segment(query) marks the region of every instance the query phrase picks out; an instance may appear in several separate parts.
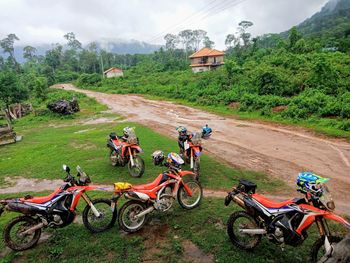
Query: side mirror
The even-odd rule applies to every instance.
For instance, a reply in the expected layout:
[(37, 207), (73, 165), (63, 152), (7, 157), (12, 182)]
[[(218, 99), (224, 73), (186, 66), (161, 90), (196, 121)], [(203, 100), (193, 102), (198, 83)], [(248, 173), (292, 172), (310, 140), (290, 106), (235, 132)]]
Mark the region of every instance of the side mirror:
[(63, 165), (63, 170), (67, 172), (68, 174), (70, 171), (70, 170), (69, 166), (65, 165)]

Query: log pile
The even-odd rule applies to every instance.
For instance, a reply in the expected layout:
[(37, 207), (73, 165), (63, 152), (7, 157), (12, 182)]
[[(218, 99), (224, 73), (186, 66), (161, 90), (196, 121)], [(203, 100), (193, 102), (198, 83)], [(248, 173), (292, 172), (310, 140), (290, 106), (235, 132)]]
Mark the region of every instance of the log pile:
[(72, 101), (62, 100), (57, 101), (49, 104), (47, 106), (50, 111), (60, 114), (65, 115), (69, 115), (79, 111), (80, 110), (77, 99), (73, 97)]
[(4, 120), (7, 122), (5, 123), (1, 122), (0, 125), (0, 145), (2, 145), (16, 142), (16, 134), (13, 130), (12, 126), (11, 126), (6, 114), (1, 112), (0, 113), (0, 120)]
[(22, 117), (28, 114), (33, 111), (33, 108), (31, 104), (24, 104), (17, 103), (19, 104), (14, 104), (10, 106), (9, 107), (9, 108), (5, 110), (6, 113), (10, 119), (17, 119)]

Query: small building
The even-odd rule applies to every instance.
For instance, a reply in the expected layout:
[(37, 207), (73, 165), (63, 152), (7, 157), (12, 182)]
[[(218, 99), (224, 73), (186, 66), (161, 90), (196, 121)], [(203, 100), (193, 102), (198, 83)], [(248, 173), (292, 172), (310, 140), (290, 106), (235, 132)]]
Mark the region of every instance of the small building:
[(212, 49), (204, 47), (190, 56), (189, 57), (191, 61), (191, 65), (192, 70), (194, 73), (212, 70), (224, 64), (224, 52), (214, 49)]
[(104, 72), (104, 77), (109, 78), (115, 77), (119, 77), (123, 76), (123, 70), (118, 68), (113, 67), (105, 71)]

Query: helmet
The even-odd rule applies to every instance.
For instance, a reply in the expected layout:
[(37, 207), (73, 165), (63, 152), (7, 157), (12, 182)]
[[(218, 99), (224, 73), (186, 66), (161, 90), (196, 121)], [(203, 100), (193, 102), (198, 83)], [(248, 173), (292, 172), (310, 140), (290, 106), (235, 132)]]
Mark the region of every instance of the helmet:
[(298, 175), (296, 183), (297, 183), (298, 188), (298, 192), (299, 191), (303, 193), (309, 193), (313, 195), (315, 197), (321, 197), (324, 189), (323, 184), (330, 180), (328, 179), (330, 178), (324, 178), (311, 172), (302, 172)]
[(126, 138), (128, 138), (130, 133), (130, 128), (128, 127), (126, 127), (123, 129), (123, 133)]
[(202, 129), (202, 137), (205, 139), (209, 138), (212, 132), (212, 130), (208, 125), (207, 123)]
[(176, 129), (180, 135), (186, 135), (187, 131), (187, 128), (183, 126), (178, 126)]
[(164, 153), (162, 151), (158, 150), (154, 152), (153, 151), (152, 158), (154, 165), (159, 165), (163, 163), (164, 159)]
[(172, 152), (168, 154), (167, 158), (167, 162), (171, 165), (175, 166), (176, 167), (180, 167), (183, 163), (184, 165), (184, 160), (176, 153)]

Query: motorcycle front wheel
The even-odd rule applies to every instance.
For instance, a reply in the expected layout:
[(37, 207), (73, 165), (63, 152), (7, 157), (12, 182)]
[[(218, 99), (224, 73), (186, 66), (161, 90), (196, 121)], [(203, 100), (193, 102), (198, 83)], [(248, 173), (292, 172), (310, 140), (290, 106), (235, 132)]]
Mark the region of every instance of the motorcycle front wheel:
[(90, 205), (86, 205), (82, 215), (83, 222), (86, 228), (92, 232), (93, 233), (97, 233), (102, 232), (113, 227), (115, 223), (117, 216), (117, 210), (115, 207), (115, 211), (112, 211), (111, 204), (111, 200), (107, 199), (101, 199), (103, 198), (99, 199), (92, 200), (92, 203), (97, 210), (100, 214), (99, 218), (94, 214), (92, 210)]
[[(326, 237), (321, 237), (314, 243), (311, 249), (311, 262), (313, 263), (317, 263), (326, 253), (324, 244), (325, 238)], [(328, 236), (329, 241), (332, 246), (338, 243), (342, 240), (342, 238), (337, 236)]]
[(143, 174), (145, 170), (145, 165), (144, 160), (139, 156), (137, 155), (133, 157), (134, 166), (133, 167), (130, 160), (128, 163), (128, 168), (129, 172), (132, 177), (141, 177)]
[(200, 157), (195, 157), (194, 159), (194, 163), (193, 172), (195, 173), (197, 181), (198, 179), (199, 181), (200, 169)]
[(20, 216), (13, 219), (5, 226), (4, 233), (4, 241), (6, 245), (13, 250), (18, 251), (22, 251), (28, 249), (32, 247), (39, 241), (41, 234), (41, 228), (37, 229), (32, 233), (25, 234), (23, 235), (22, 233), (34, 226), (39, 224), (39, 222), (33, 218), (29, 216)]
[(177, 194), (177, 199), (181, 207), (188, 210), (191, 209), (195, 208), (199, 206), (203, 196), (203, 190), (199, 182), (195, 181), (187, 181), (186, 183), (187, 187), (191, 190), (193, 196), (189, 196), (186, 191), (183, 185), (180, 186), (178, 191)]
[(148, 214), (144, 215), (141, 217), (137, 218), (136, 216), (144, 210), (146, 209), (146, 205), (143, 202), (135, 200), (131, 200), (131, 201), (126, 202), (121, 208), (119, 212), (118, 221), (120, 228), (126, 232), (135, 232), (141, 229), (147, 221), (148, 215)]
[(261, 239), (261, 235), (256, 235), (241, 233), (240, 232), (241, 229), (255, 229), (259, 228), (257, 223), (254, 218), (244, 211), (233, 212), (230, 217), (227, 223), (227, 232), (230, 238), (232, 243), (239, 248), (245, 250), (252, 250), (260, 243)]

